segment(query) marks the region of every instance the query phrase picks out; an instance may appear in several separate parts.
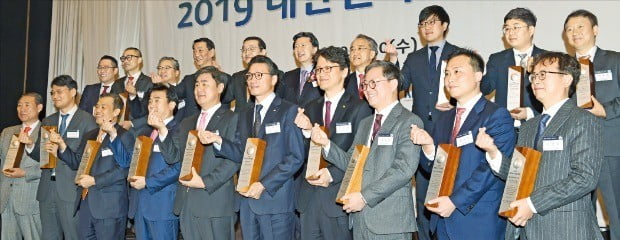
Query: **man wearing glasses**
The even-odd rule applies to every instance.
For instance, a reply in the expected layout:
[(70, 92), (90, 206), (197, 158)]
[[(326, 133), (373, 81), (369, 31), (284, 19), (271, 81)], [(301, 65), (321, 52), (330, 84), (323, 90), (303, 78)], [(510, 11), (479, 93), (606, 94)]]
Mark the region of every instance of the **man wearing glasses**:
[(358, 96), (359, 99), (364, 100), (364, 94), (361, 85), (364, 78), (365, 69), (370, 63), (376, 59), (378, 52), (378, 46), (376, 41), (367, 35), (359, 34), (351, 43), (349, 50), (350, 52), (349, 58), (352, 66), (351, 72), (345, 80), (346, 90), (348, 93), (354, 96)]
[(131, 104), (129, 108), (131, 118), (120, 124), (127, 130), (131, 125), (130, 119), (134, 119), (147, 115), (141, 111), (141, 107), (133, 107), (136, 106), (142, 106), (144, 100), (144, 95), (153, 87), (152, 79), (148, 76), (141, 72), (143, 59), (142, 58), (142, 54), (140, 50), (134, 47), (130, 47), (125, 50), (120, 58), (125, 75), (124, 77), (116, 80), (112, 87), (112, 93), (127, 93), (129, 98), (127, 104)]
[(417, 231), (415, 220), (411, 188), (411, 180), (418, 165), (420, 146), (413, 144), (409, 138), (409, 131), (413, 125), (423, 128), (421, 119), (403, 107), (398, 100), (398, 91), (401, 77), (399, 69), (391, 63), (383, 61), (375, 61), (366, 67), (365, 76), (362, 86), (366, 98), (371, 107), (375, 110), (373, 115), (365, 118), (361, 121), (350, 148), (343, 149), (332, 140), (315, 123), (311, 135), (311, 140), (323, 147), (323, 155), (327, 161), (342, 170), (346, 169), (353, 153), (355, 145), (369, 145), (370, 152), (365, 163), (361, 191), (346, 194), (340, 199), (345, 203), (342, 208), (346, 213), (351, 213), (349, 222), (353, 229), (353, 239), (412, 239), (412, 233)]
[[(556, 239), (561, 240), (602, 239), (597, 223), (590, 193), (596, 189), (603, 160), (602, 121), (593, 115), (578, 107), (574, 99), (569, 99), (575, 91), (575, 86), (580, 74), (580, 66), (576, 59), (566, 54), (557, 52), (545, 52), (534, 58), (533, 69), (530, 79), (534, 95), (544, 106), (542, 114), (524, 123), (520, 129), (517, 145), (533, 148), (542, 153), (534, 188), (529, 197), (512, 202), (509, 206), (517, 209), (516, 215), (508, 220), (514, 224), (509, 224), (506, 233), (506, 239), (514, 239), (519, 233), (522, 239)], [(487, 160), (495, 173), (503, 179), (507, 177), (512, 155), (498, 152), (493, 139), (487, 136), (480, 136), (476, 144), (487, 151)]]
[[(439, 91), (444, 91), (444, 88), (440, 89), (439, 81), (442, 61), (458, 48), (445, 40), (450, 22), (449, 14), (440, 6), (435, 5), (424, 8), (420, 13), (419, 17), (418, 32), (421, 37), (428, 45), (408, 55), (403, 65), (402, 72), (404, 83), (402, 89), (408, 92), (411, 85), (413, 87), (413, 95), (414, 103), (412, 107), (412, 112), (421, 117), (425, 130), (429, 132), (433, 131), (434, 121), (441, 110), (444, 111), (450, 110), (453, 106), (446, 103), (441, 105), (437, 105)], [(430, 240), (429, 229), (429, 223), (430, 213), (424, 207), (424, 201), (430, 176), (430, 172), (425, 172), (422, 168), (417, 168), (421, 170), (416, 173), (416, 181), (417, 219), (420, 230), (419, 235), (420, 240)]]
[(97, 75), (99, 79), (100, 83), (88, 85), (84, 88), (79, 104), (79, 108), (91, 114), (93, 113), (93, 109), (98, 100), (100, 96), (107, 93), (111, 93), (112, 86), (117, 78), (118, 74), (118, 65), (117, 61), (113, 56), (105, 55), (101, 57), (97, 66)]

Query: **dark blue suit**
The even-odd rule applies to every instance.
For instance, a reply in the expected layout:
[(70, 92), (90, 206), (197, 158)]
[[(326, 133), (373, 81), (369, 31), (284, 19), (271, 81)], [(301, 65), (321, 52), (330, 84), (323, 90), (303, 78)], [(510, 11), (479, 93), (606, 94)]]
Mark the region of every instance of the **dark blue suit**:
[[(244, 239), (292, 239), (294, 230), (294, 188), (293, 176), (303, 164), (304, 152), (304, 146), (302, 133), (294, 123), (297, 110), (297, 106), (279, 98), (275, 97), (263, 119), (260, 131), (257, 137), (267, 141), (261, 173), (259, 180), (266, 189), (259, 199), (241, 197), (240, 204), (240, 216)], [(215, 153), (241, 164), (243, 155), (243, 150), (247, 139), (251, 136), (254, 114), (254, 106), (253, 104), (239, 111), (239, 118), (235, 140), (224, 139), (220, 150)], [(265, 126), (276, 123), (280, 123), (280, 132), (267, 134)]]
[[(448, 218), (442, 218), (435, 214), (431, 214), (431, 230), (437, 233), (439, 239), (503, 239), (506, 226), (506, 220), (498, 215), (499, 207), (504, 187), (504, 183), (501, 179), (494, 175), (487, 162), (484, 151), (480, 149), (472, 142), (461, 147), (460, 160), (453, 191), (450, 199), (457, 208)], [(516, 138), (513, 126), (513, 121), (508, 111), (481, 97), (474, 106), (461, 127), (457, 136), (463, 135), (471, 131), (474, 142), (481, 127), (486, 127), (486, 132), (493, 138), (501, 153), (507, 156), (511, 155), (515, 145)], [(440, 116), (436, 123), (436, 127), (432, 134), (435, 144), (449, 143), (455, 119), (456, 108)], [(431, 174), (433, 162), (428, 160), (424, 155), (420, 162), (421, 170)]]
[[(95, 84), (87, 85), (84, 89), (81, 96), (79, 106), (79, 108), (91, 114), (93, 113), (93, 108), (96, 104), (98, 101), (100, 94), (102, 85), (101, 83), (97, 83)], [(111, 85), (109, 90), (108, 88), (108, 92), (117, 94), (120, 92), (116, 92), (112, 91)]]
[(317, 86), (319, 85), (314, 86), (310, 81), (304, 80), (303, 90), (300, 95), (300, 77), (301, 71), (299, 67), (295, 69), (285, 73), (281, 82), (281, 93), (284, 99), (292, 103), (302, 106), (306, 105), (309, 102), (323, 95), (323, 91)]
[[(181, 162), (180, 162), (178, 149), (173, 140), (174, 136), (177, 132), (178, 122), (174, 119), (165, 126), (168, 128), (168, 134), (163, 142), (158, 137), (154, 140), (146, 177), (146, 188), (139, 190), (132, 189), (131, 204), (129, 211), (129, 218), (134, 217), (135, 221), (135, 229), (137, 239), (177, 239), (179, 227), (179, 222), (178, 217), (173, 214), (173, 210), (175, 195), (178, 185), (177, 181), (180, 173)], [(153, 129), (151, 126), (143, 129), (140, 135), (149, 136)], [(156, 144), (159, 148), (159, 152), (154, 151)]]

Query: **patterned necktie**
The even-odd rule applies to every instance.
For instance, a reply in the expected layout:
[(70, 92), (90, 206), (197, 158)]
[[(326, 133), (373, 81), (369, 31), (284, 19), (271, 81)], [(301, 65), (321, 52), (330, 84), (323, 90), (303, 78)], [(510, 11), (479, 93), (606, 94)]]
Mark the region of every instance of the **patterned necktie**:
[(103, 90), (100, 95), (101, 96), (104, 94), (106, 94), (109, 87), (110, 86), (103, 86)]
[(374, 142), (374, 140), (381, 126), (381, 122), (383, 115), (381, 114), (376, 114), (373, 126), (373, 128), (371, 142)]
[(521, 54), (517, 54), (517, 55), (520, 59), (519, 63), (521, 64), (519, 65), (525, 69), (527, 65), (527, 54), (525, 53)]
[(200, 118), (200, 120), (198, 126), (198, 130), (205, 130), (206, 128), (206, 121), (208, 113), (206, 112), (202, 112)]
[(308, 71), (306, 70), (301, 70), (301, 76), (299, 82), (299, 95), (301, 96), (303, 89), (308, 78)]
[(433, 80), (434, 78), (437, 74), (437, 64), (436, 51), (437, 51), (439, 47), (437, 46), (432, 46), (428, 47), (431, 49), (431, 55), (429, 59), (429, 66), (428, 64), (429, 72), (429, 80)]
[(363, 99), (364, 98), (364, 94), (363, 90), (361, 86), (362, 86), (362, 83), (364, 80), (365, 75), (362, 73), (361, 73), (358, 75), (359, 79), (358, 91), (359, 99)]
[(324, 122), (324, 126), (328, 128), (330, 128), (329, 127), (331, 123), (331, 101), (326, 101), (325, 104)]
[(155, 140), (158, 136), (158, 131), (157, 129), (153, 129), (153, 130), (150, 135), (150, 137), (154, 142)]
[(580, 60), (585, 59), (590, 60), (591, 55), (590, 57), (590, 55), (585, 55), (578, 58)]
[(253, 127), (253, 137), (257, 137), (259, 133), (261, 126), (261, 120), (262, 122), (260, 111), (261, 111), (263, 106), (261, 104), (257, 104), (255, 107), (255, 117)]
[(534, 148), (537, 148), (538, 144), (538, 142), (543, 134), (545, 130), (547, 125), (546, 125), (550, 118), (550, 115), (546, 114), (543, 114), (539, 123), (538, 126), (537, 132), (534, 143)]
[(128, 85), (134, 85), (133, 81), (134, 79), (134, 77), (132, 76), (130, 76), (126, 79), (128, 79), (127, 82)]
[(457, 135), (460, 130), (461, 124), (461, 120), (462, 116), (466, 109), (464, 108), (457, 108), (456, 110), (456, 114), (455, 121), (452, 133), (451, 132), (450, 144), (454, 144), (455, 140)]
[(59, 128), (59, 132), (61, 136), (65, 136), (64, 135), (66, 131), (67, 125), (67, 119), (69, 115), (70, 114), (61, 114), (61, 123)]

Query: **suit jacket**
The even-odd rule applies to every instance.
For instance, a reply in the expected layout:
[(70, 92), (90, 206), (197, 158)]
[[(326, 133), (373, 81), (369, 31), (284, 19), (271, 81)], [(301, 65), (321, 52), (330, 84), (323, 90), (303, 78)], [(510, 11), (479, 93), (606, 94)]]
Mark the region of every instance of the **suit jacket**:
[[(201, 168), (197, 170), (205, 185), (205, 189), (188, 188), (180, 185), (177, 190), (174, 208), (174, 213), (180, 215), (184, 208), (188, 209), (183, 214), (190, 214), (195, 217), (205, 218), (229, 216), (235, 216), (235, 187), (233, 181), (233, 175), (239, 170), (240, 164), (230, 160), (215, 156), (213, 143), (205, 146)], [(206, 130), (213, 132), (218, 132), (224, 138), (232, 139), (236, 131), (237, 123), (237, 115), (224, 106), (222, 106), (215, 111), (208, 124)], [(194, 130), (199, 118), (200, 114), (196, 114), (185, 119), (180, 123), (180, 129), (176, 140), (181, 160), (184, 155), (185, 145), (187, 141), (187, 137), (190, 130)]]
[[(24, 150), (23, 156), (20, 164), (20, 168), (25, 171), (25, 176), (21, 178), (8, 178), (0, 174), (0, 214), (6, 210), (13, 211), (12, 209), (7, 209), (8, 202), (12, 201), (15, 213), (22, 215), (26, 215), (39, 214), (39, 206), (36, 200), (36, 192), (41, 174), (38, 161), (34, 159)], [(11, 142), (11, 137), (15, 134), (19, 134), (22, 129), (22, 124), (5, 128), (0, 136), (0, 166), (4, 166), (6, 159), (7, 151)], [(39, 135), (40, 124), (32, 130), (30, 137), (34, 139)], [(38, 155), (38, 152), (32, 152)]]
[[(604, 156), (620, 156), (620, 141), (617, 141), (618, 136), (620, 136), (620, 53), (615, 51), (605, 50), (598, 48), (594, 57), (594, 61), (593, 62), (595, 73), (605, 73), (609, 72), (612, 75), (611, 80), (606, 80), (602, 77), (598, 78), (595, 84), (595, 96), (599, 102), (603, 105), (606, 113), (606, 117), (603, 123), (604, 129), (603, 133), (604, 145)], [(616, 169), (613, 171), (620, 171), (620, 169)]]
[[(88, 201), (89, 210), (94, 218), (98, 219), (121, 218), (126, 218), (128, 209), (128, 192), (126, 179), (127, 177), (132, 154), (135, 141), (135, 137), (118, 125), (114, 125), (117, 131), (117, 137), (111, 142), (109, 135), (105, 136), (98, 150), (89, 174), (95, 178), (95, 184), (88, 189), (88, 194), (85, 201)], [(100, 129), (99, 127), (84, 134), (82, 141), (76, 151), (67, 148), (61, 155), (69, 167), (74, 170), (78, 170), (82, 156), (88, 140), (96, 140)], [(80, 208), (82, 187), (77, 186), (78, 193), (75, 200), (75, 215)], [(102, 151), (109, 151), (113, 154), (102, 156)]]
[[(481, 90), (484, 95), (488, 95), (495, 89), (495, 103), (501, 107), (506, 107), (507, 101), (507, 95), (508, 69), (510, 66), (517, 65), (515, 61), (513, 48), (510, 48), (490, 55), (489, 59), (486, 66), (486, 73), (481, 82)], [(521, 91), (523, 92), (523, 107), (530, 107), (536, 115), (542, 111), (542, 105), (535, 97), (532, 91), (530, 82), (529, 81), (529, 75), (526, 71), (524, 83), (521, 87)], [(533, 48), (532, 56), (535, 56), (546, 51), (535, 46)]]
[[(327, 188), (310, 185), (304, 178), (306, 170), (306, 162), (301, 172), (299, 195), (297, 199), (297, 208), (300, 213), (308, 211), (320, 211), (327, 216), (334, 217), (345, 216), (347, 213), (342, 210), (342, 206), (337, 204), (335, 201), (345, 171), (329, 163), (327, 168), (331, 175), (333, 180)], [(353, 141), (354, 135), (358, 131), (361, 120), (372, 114), (372, 110), (365, 102), (358, 99), (357, 96), (352, 96), (346, 91), (338, 103), (333, 104), (332, 107), (336, 107), (331, 123), (328, 127), (330, 134), (330, 140), (342, 149), (349, 149)], [(317, 123), (324, 126), (323, 111), (324, 101), (324, 97), (320, 97), (313, 100), (304, 108), (306, 114), (312, 123)], [(338, 132), (336, 127), (339, 123), (350, 124), (351, 128), (351, 132)], [(311, 201), (318, 201), (322, 209), (308, 209), (308, 206)], [(310, 142), (308, 138), (305, 142), (305, 149), (308, 149)]]
[[(85, 86), (84, 90), (83, 90), (79, 105), (79, 108), (91, 114), (93, 113), (93, 109), (96, 104), (97, 103), (99, 98), (102, 85), (101, 83), (95, 83), (97, 84), (93, 84)], [(118, 86), (116, 89), (112, 88), (108, 92), (113, 93), (119, 94), (121, 92), (115, 92), (111, 90), (118, 90)]]
[(300, 95), (299, 91), (300, 87), (300, 67), (285, 73), (281, 82), (281, 88), (285, 88), (280, 92), (284, 95), (282, 98), (292, 103), (302, 106), (306, 105), (309, 102), (323, 95), (323, 91), (318, 86), (314, 86), (312, 82), (304, 81), (303, 89)]
[[(529, 239), (565, 239), (569, 240), (588, 239), (597, 239), (601, 238), (590, 194), (595, 189), (598, 182), (603, 156), (602, 121), (583, 109), (577, 107), (575, 100), (568, 100), (549, 122), (539, 142), (533, 143), (541, 117), (538, 116), (524, 123), (520, 130), (517, 145), (535, 148), (542, 152), (534, 188), (530, 196), (531, 202), (538, 213), (533, 216), (522, 230)], [(543, 142), (544, 137), (560, 137), (563, 141), (563, 150), (557, 151), (544, 151)], [(503, 155), (502, 166), (498, 176), (506, 178), (511, 161), (511, 155)], [(513, 239), (514, 225), (509, 224), (506, 233), (506, 239)]]
[[(251, 210), (258, 215), (288, 213), (294, 211), (294, 185), (293, 176), (303, 164), (304, 152), (303, 136), (300, 129), (293, 123), (297, 112), (297, 106), (293, 104), (276, 97), (270, 105), (266, 114), (263, 119), (259, 133), (256, 137), (267, 141), (262, 168), (259, 180), (266, 189), (259, 199), (241, 197), (241, 202), (247, 202)], [(254, 104), (239, 110), (239, 119), (234, 139), (224, 139), (220, 151), (216, 151), (217, 156), (229, 159), (238, 163), (242, 162), (246, 141), (251, 136), (254, 114)], [(280, 128), (278, 132), (266, 134), (266, 125), (279, 124)]]
[[(345, 91), (352, 96), (354, 96), (358, 98), (359, 100), (359, 94), (357, 80), (356, 72), (352, 72), (354, 73), (350, 73), (345, 79)], [(365, 97), (361, 99), (360, 100), (367, 102), (366, 98)]]
[[(53, 199), (51, 194), (58, 194), (59, 198), (64, 201), (69, 202), (75, 201), (77, 188), (74, 182), (76, 171), (70, 168), (63, 158), (59, 151), (57, 155), (59, 156), (55, 170), (56, 172), (56, 181), (51, 181), (51, 169), (42, 169), (40, 184), (37, 193), (37, 200), (41, 202)], [(68, 148), (73, 151), (77, 150), (86, 133), (98, 127), (92, 115), (82, 110), (78, 109), (75, 113), (71, 120), (67, 125), (67, 129), (65, 133), (62, 137)], [(60, 121), (60, 113), (56, 112), (47, 117), (42, 120), (42, 126), (58, 126)], [(69, 138), (66, 134), (70, 132), (77, 132), (78, 138)], [(40, 148), (40, 138), (35, 145), (34, 153), (38, 153)], [(51, 192), (53, 188), (57, 192)]]
[[(360, 228), (367, 229), (376, 234), (393, 234), (417, 231), (417, 226), (415, 222), (414, 207), (412, 199), (411, 180), (417, 167), (420, 153), (420, 146), (413, 144), (409, 137), (410, 127), (413, 123), (422, 128), (423, 124), (419, 117), (405, 109), (399, 102), (391, 111), (378, 131), (377, 138), (381, 136), (390, 136), (393, 140), (393, 145), (378, 145), (378, 141), (374, 141), (370, 147), (370, 152), (365, 162), (361, 193), (368, 204), (360, 212), (352, 213), (350, 223), (362, 225), (353, 225), (353, 229)], [(368, 116), (360, 122), (359, 127), (352, 144), (348, 151), (343, 150), (336, 144), (331, 144), (326, 160), (342, 170), (346, 170), (356, 145), (365, 145), (369, 137), (373, 122), (373, 116)]]
[[(499, 239), (504, 235), (506, 220), (497, 215), (504, 188), (504, 182), (498, 177), (494, 175), (486, 160), (485, 152), (477, 147), (474, 142), (460, 146), (461, 154), (453, 191), (449, 197), (456, 207), (456, 209), (449, 218), (441, 218), (436, 214), (431, 214), (431, 230), (435, 231), (438, 221), (444, 221), (448, 235), (454, 239)], [(492, 137), (499, 150), (504, 154), (511, 154), (514, 149), (516, 138), (513, 125), (513, 121), (507, 109), (501, 107), (481, 97), (471, 110), (459, 131), (458, 136), (467, 134), (470, 130), (474, 141), (477, 137), (479, 128), (486, 127), (487, 133)], [(431, 134), (436, 144), (449, 143), (456, 115), (456, 107), (442, 115), (437, 119), (435, 131)], [(421, 171), (431, 172), (434, 161), (430, 161), (424, 156), (421, 162)]]
[[(152, 79), (148, 76), (143, 73), (142, 72), (136, 81), (135, 86), (138, 96), (132, 100), (128, 99), (130, 103), (134, 100), (138, 106), (143, 104), (148, 103), (148, 99), (145, 98), (145, 94), (150, 91), (153, 86)], [(115, 93), (119, 93), (126, 92), (125, 85), (127, 77), (128, 76), (124, 76), (124, 77), (117, 79), (112, 86), (111, 92)], [(145, 115), (141, 108), (132, 106), (130, 109), (131, 119), (138, 118)], [(142, 97), (139, 96), (142, 95)]]

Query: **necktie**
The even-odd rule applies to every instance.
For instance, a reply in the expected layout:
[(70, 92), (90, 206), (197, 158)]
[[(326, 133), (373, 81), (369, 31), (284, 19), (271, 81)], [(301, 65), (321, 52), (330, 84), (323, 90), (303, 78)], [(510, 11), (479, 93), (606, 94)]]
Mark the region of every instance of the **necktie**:
[(100, 130), (97, 137), (97, 142), (102, 143), (103, 141), (104, 136), (104, 132)]
[(456, 137), (459, 131), (460, 131), (462, 114), (465, 112), (465, 108), (457, 108), (456, 110), (456, 114), (455, 121), (452, 133), (451, 134), (450, 143), (453, 144), (454, 144)]
[(519, 63), (522, 68), (523, 66), (524, 70), (527, 66), (527, 54), (525, 53), (521, 54), (516, 55), (520, 58), (520, 59)]
[(23, 132), (26, 134), (28, 134), (31, 129), (31, 127), (27, 126), (25, 128), (24, 126)]
[(65, 136), (64, 135), (66, 131), (67, 125), (67, 119), (69, 115), (70, 114), (61, 114), (61, 123), (59, 128), (59, 132), (61, 136)]
[(329, 128), (329, 127), (331, 123), (331, 101), (326, 101), (325, 104), (324, 125), (325, 127)]
[(128, 85), (133, 85), (133, 83), (134, 77), (132, 76), (130, 76), (126, 79), (128, 79), (127, 82)]
[(541, 119), (538, 126), (537, 132), (534, 143), (534, 147), (537, 148), (538, 142), (540, 138), (543, 134), (545, 129), (546, 129), (546, 124), (549, 120), (550, 119), (550, 115), (546, 114), (541, 115)]
[(308, 78), (308, 71), (306, 70), (301, 70), (301, 76), (299, 82), (299, 95), (301, 96), (303, 89)]
[(260, 129), (261, 125), (261, 121), (262, 121), (260, 112), (263, 106), (261, 104), (257, 104), (255, 107), (255, 117), (253, 127), (253, 136), (256, 137), (258, 136)]
[(198, 123), (198, 130), (205, 130), (207, 127), (207, 115), (210, 115), (206, 113), (208, 112), (204, 112), (200, 113), (200, 121)]
[(431, 55), (429, 59), (429, 66), (428, 64), (429, 72), (429, 80), (434, 80), (434, 78), (437, 74), (437, 64), (436, 51), (437, 51), (439, 47), (437, 46), (432, 46), (428, 47), (431, 49)]
[(364, 80), (365, 75), (362, 73), (361, 73), (357, 76), (359, 77), (359, 81), (358, 90), (359, 98), (362, 99), (364, 98), (364, 94), (363, 90), (361, 86), (362, 86), (362, 83)]
[(158, 135), (158, 131), (157, 129), (153, 129), (153, 130), (150, 135), (150, 137), (154, 142), (155, 140), (156, 139)]
[(373, 126), (373, 128), (371, 142), (374, 142), (374, 140), (381, 126), (382, 114), (376, 114)]
[(108, 86), (103, 86), (103, 90), (100, 95), (100, 96), (107, 93), (108, 88), (110, 87)]

